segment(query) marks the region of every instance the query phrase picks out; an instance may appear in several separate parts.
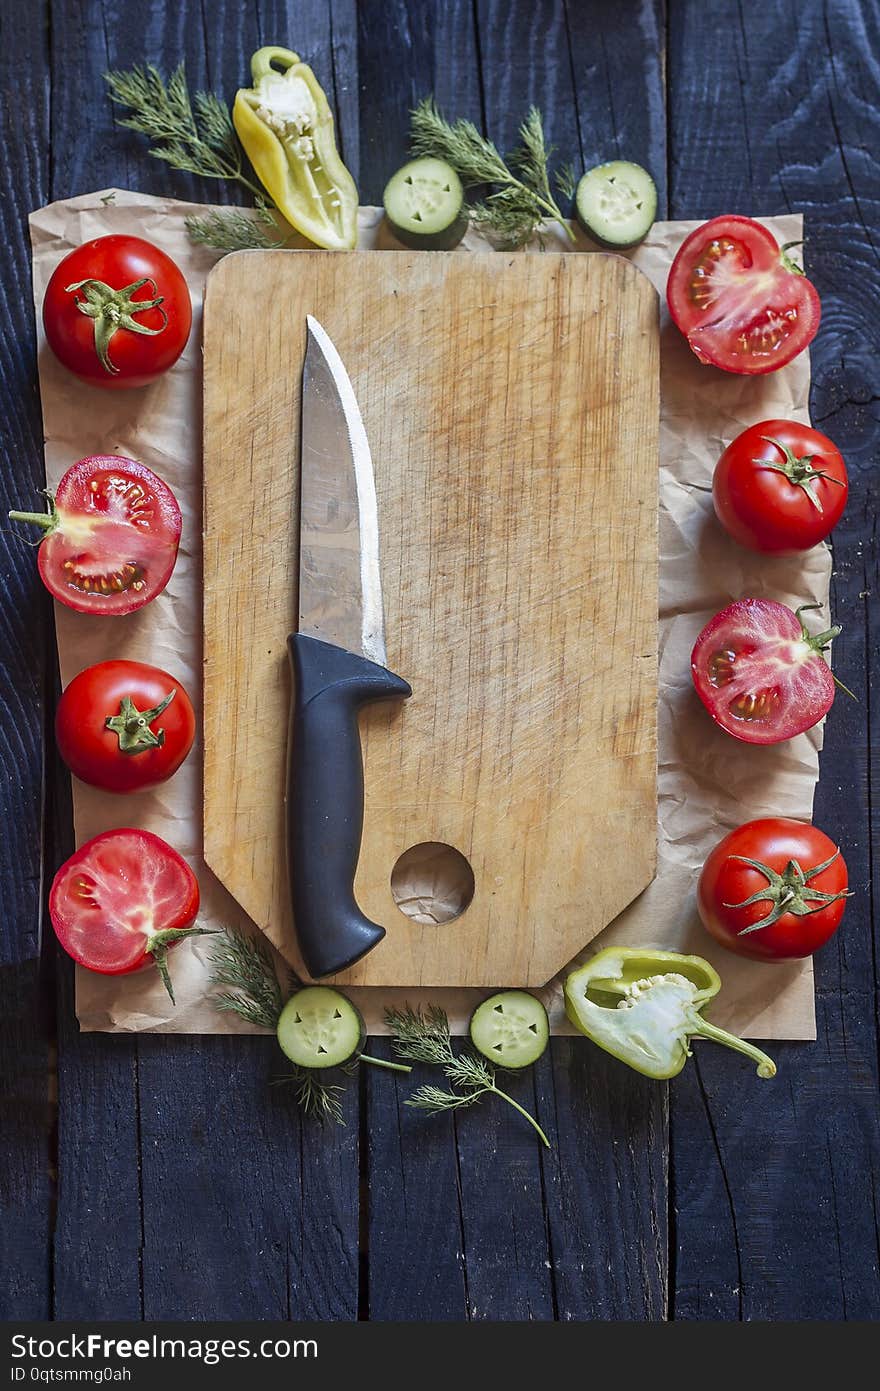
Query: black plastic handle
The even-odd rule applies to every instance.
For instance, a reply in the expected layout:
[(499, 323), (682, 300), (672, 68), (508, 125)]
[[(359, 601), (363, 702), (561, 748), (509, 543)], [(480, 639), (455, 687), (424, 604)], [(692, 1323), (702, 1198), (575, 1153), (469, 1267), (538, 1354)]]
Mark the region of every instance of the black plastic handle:
[(306, 969), (317, 978), (341, 972), (362, 957), (382, 939), (386, 930), (361, 914), (353, 890), (361, 843), (364, 797), (358, 711), (363, 704), (381, 699), (411, 696), (410, 684), (383, 667), (347, 650), (297, 632), (288, 638), (293, 684), (288, 752), (286, 808), (288, 863), (295, 928)]

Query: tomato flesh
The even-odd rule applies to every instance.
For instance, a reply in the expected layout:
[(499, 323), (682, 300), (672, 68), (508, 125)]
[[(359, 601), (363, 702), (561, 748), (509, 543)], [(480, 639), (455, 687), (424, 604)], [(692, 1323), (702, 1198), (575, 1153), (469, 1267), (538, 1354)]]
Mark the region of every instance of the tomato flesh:
[[(711, 852), (701, 872), (697, 897), (699, 915), (707, 931), (724, 947), (740, 956), (762, 961), (782, 961), (807, 957), (825, 943), (839, 927), (844, 911), (848, 882), (847, 867), (834, 842), (817, 827), (787, 818), (766, 818), (746, 823), (728, 834)], [(772, 885), (772, 877), (745, 860), (755, 861), (781, 877), (795, 864), (807, 882), (801, 905), (807, 912), (783, 912), (776, 917), (775, 901), (765, 896), (748, 905), (745, 901), (757, 894), (767, 895)]]
[(52, 924), (61, 946), (77, 963), (102, 974), (127, 974), (152, 963), (148, 944), (157, 932), (191, 927), (199, 908), (199, 891), (195, 875), (180, 855), (159, 837), (148, 831), (127, 828), (103, 833), (83, 845), (57, 872), (50, 892), (49, 908)]
[(734, 373), (757, 374), (771, 372), (786, 364), (809, 344), (819, 327), (820, 301), (811, 281), (792, 267), (769, 230), (751, 219), (731, 215), (716, 218), (691, 232), (679, 249), (671, 268), (666, 292), (670, 314), (700, 361)]
[(716, 513), (725, 530), (740, 544), (764, 553), (791, 554), (814, 547), (830, 533), (843, 513), (849, 493), (846, 466), (836, 446), (824, 434), (798, 422), (771, 419), (745, 429), (724, 449), (713, 476), (713, 500)]
[(835, 685), (829, 666), (820, 651), (804, 637), (801, 622), (794, 612), (776, 601), (750, 598), (735, 602), (715, 616), (700, 633), (692, 653), (692, 676), (696, 691), (715, 723), (738, 739), (754, 744), (772, 744), (786, 740), (812, 727), (826, 714), (834, 699)]
[[(111, 792), (125, 793), (145, 789), (167, 780), (180, 766), (191, 749), (195, 733), (195, 716), (191, 702), (181, 683), (165, 671), (143, 663), (121, 660), (101, 662), (79, 673), (63, 691), (56, 714), (56, 737), (62, 757), (72, 772), (83, 781)], [(140, 747), (134, 733), (126, 740), (118, 722), (126, 699), (141, 715), (159, 708), (173, 692), (170, 702), (148, 726)], [(108, 717), (117, 721), (116, 728), (107, 726)]]
[(79, 612), (124, 615), (144, 606), (165, 588), (176, 561), (182, 525), (181, 511), (169, 487), (143, 464), (120, 456), (93, 456), (76, 462), (63, 476), (55, 495), (56, 522), (38, 548), (38, 569), (44, 584), (57, 599)]

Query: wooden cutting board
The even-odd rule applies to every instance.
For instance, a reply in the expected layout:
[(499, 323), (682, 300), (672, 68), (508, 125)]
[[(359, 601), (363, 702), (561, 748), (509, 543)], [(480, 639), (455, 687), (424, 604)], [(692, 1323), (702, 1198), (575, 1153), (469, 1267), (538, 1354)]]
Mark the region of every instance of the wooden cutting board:
[[(355, 893), (364, 911), (387, 928), (386, 939), (341, 980), (378, 986), (537, 985), (545, 982), (647, 885), (655, 870), (656, 817), (658, 354), (657, 296), (650, 283), (623, 258), (594, 254), (259, 252), (227, 255), (210, 275), (205, 303), (204, 536), (205, 858), (252, 918), (294, 964), (297, 958), (287, 890), (282, 807), (289, 690), (285, 637), (295, 625), (299, 408), (307, 313), (315, 314), (333, 339), (354, 383), (376, 469), (389, 666), (413, 685), (410, 701), (373, 707), (362, 715), (366, 819)], [(451, 922), (414, 922), (394, 902), (391, 873), (403, 851), (426, 842), (455, 847), (473, 870), (471, 905)], [(409, 899), (436, 893), (430, 868), (400, 890)]]

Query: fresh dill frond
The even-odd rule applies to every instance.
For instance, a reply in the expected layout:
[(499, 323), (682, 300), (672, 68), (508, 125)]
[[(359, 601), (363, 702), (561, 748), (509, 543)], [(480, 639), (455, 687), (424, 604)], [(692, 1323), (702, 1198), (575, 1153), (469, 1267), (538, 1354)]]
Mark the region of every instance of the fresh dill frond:
[(191, 215), (186, 217), (185, 222), (190, 239), (195, 243), (226, 252), (247, 249), (270, 249), (282, 247), (286, 239), (271, 234), (269, 229), (279, 230), (270, 210), (263, 205), (252, 212), (237, 208), (211, 211), (202, 216)]
[(549, 1148), (549, 1140), (535, 1119), (511, 1097), (496, 1085), (494, 1069), (488, 1061), (468, 1050), (457, 1053), (453, 1048), (447, 1015), (442, 1008), (431, 1005), (424, 1011), (406, 1006), (403, 1010), (385, 1009), (385, 1022), (394, 1035), (394, 1050), (400, 1057), (441, 1066), (446, 1077), (459, 1091), (445, 1090), (428, 1083), (417, 1089), (404, 1104), (434, 1114), (461, 1109), (477, 1102), (486, 1094), (491, 1093), (505, 1100), (524, 1116), (534, 1128), (545, 1145)]
[(444, 1065), (456, 1059), (452, 1047), (447, 1015), (442, 1008), (430, 1004), (424, 1014), (421, 1009), (413, 1010), (408, 1004), (403, 1010), (385, 1009), (385, 1022), (394, 1035), (393, 1044), (396, 1054), (409, 1060)]
[(411, 113), (411, 147), (414, 155), (435, 156), (452, 165), (465, 185), (488, 184), (495, 186), (471, 212), (476, 226), (505, 247), (517, 247), (526, 243), (538, 231), (545, 216), (555, 220), (573, 241), (574, 236), (551, 191), (547, 166), (552, 151), (546, 146), (541, 115), (537, 108), (531, 107), (520, 128), (520, 145), (507, 162), (496, 148), (469, 120), (446, 121), (431, 96), (423, 99)]
[(487, 200), (475, 204), (471, 211), (472, 220), (476, 228), (505, 249), (517, 249), (527, 244), (536, 234), (542, 220), (542, 214), (536, 214), (533, 206), (524, 204), (520, 192), (515, 188), (503, 188), (491, 194)]
[(438, 110), (431, 95), (421, 101), (411, 113), (411, 146), (413, 154), (439, 157), (451, 165), (466, 185), (504, 182), (511, 176), (495, 145), (484, 136), (471, 121), (462, 119), (449, 123)]
[(478, 1100), (482, 1093), (474, 1091), (469, 1094), (458, 1094), (427, 1084), (417, 1089), (404, 1103), (414, 1109), (424, 1110), (430, 1114), (438, 1114), (445, 1111), (466, 1108)]
[(242, 154), (228, 110), (218, 97), (199, 91), (191, 100), (185, 75), (184, 64), (180, 64), (166, 81), (154, 64), (138, 65), (129, 70), (113, 70), (104, 74), (111, 100), (120, 107), (127, 108), (129, 114), (117, 117), (117, 124), (146, 136), (151, 142), (150, 154), (178, 170), (202, 177), (238, 181), (260, 198), (264, 193), (244, 173)]
[[(271, 949), (265, 941), (236, 929), (225, 928), (220, 935), (210, 959), (212, 984), (228, 988), (214, 997), (215, 1007), (221, 1012), (234, 1012), (250, 1023), (274, 1030), (284, 1003), (284, 992), (276, 971)], [(292, 976), (288, 968), (288, 985)]]
[(541, 113), (535, 106), (531, 106), (525, 119), (520, 128), (521, 144), (510, 158), (518, 169), (525, 184), (541, 199), (547, 202), (553, 202), (549, 183), (548, 162), (553, 149), (547, 147), (544, 136)]
[(573, 199), (575, 195), (577, 186), (577, 176), (573, 165), (569, 163), (561, 167), (556, 173), (555, 178), (556, 184), (564, 199)]
[(346, 1088), (337, 1085), (329, 1084), (310, 1070), (294, 1066), (293, 1072), (289, 1075), (275, 1080), (272, 1085), (293, 1085), (297, 1104), (306, 1114), (322, 1123), (332, 1122), (344, 1126), (341, 1098)]

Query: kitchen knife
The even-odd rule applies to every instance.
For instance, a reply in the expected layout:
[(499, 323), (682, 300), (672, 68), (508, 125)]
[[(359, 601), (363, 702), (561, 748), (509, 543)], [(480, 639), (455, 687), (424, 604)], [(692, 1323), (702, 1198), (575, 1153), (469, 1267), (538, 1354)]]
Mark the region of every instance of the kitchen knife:
[(368, 919), (357, 906), (353, 888), (361, 844), (364, 794), (358, 711), (368, 701), (412, 695), (409, 683), (387, 670), (380, 570), (378, 512), (371, 454), (353, 387), (333, 342), (318, 322), (310, 315), (302, 381), (299, 564), (299, 630), (288, 637), (293, 686), (288, 747), (286, 807), (288, 863), (294, 924), (303, 960), (313, 978), (335, 974), (353, 964), (381, 940), (385, 929)]

